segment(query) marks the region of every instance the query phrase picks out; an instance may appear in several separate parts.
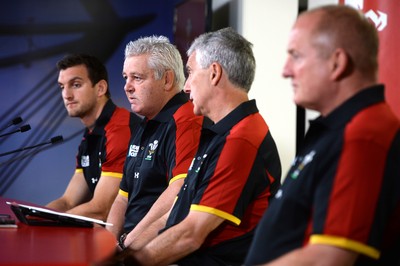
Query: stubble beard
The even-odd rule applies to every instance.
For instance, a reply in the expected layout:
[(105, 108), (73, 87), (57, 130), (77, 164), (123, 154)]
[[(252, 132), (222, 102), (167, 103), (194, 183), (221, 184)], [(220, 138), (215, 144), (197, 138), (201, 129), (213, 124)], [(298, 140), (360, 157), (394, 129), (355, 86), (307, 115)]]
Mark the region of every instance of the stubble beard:
[(82, 105), (84, 106), (80, 105), (72, 109), (69, 109), (67, 108), (68, 115), (71, 117), (75, 117), (82, 118), (86, 116), (86, 115), (89, 111), (90, 110), (94, 108), (94, 106)]

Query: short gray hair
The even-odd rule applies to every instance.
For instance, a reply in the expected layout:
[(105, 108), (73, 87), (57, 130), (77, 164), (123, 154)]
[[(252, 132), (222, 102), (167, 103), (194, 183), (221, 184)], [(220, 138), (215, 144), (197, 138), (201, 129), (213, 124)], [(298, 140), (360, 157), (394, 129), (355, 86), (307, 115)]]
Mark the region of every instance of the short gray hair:
[(202, 69), (209, 67), (214, 62), (219, 63), (227, 73), (230, 82), (248, 92), (250, 89), (254, 79), (256, 64), (252, 49), (252, 44), (239, 34), (229, 27), (214, 32), (204, 33), (194, 40), (186, 54), (189, 56), (194, 52), (196, 52), (196, 59)]
[(138, 39), (134, 41), (130, 41), (126, 46), (125, 51), (125, 59), (126, 59), (132, 56), (137, 56), (146, 54), (149, 55), (148, 65), (155, 73), (155, 79), (161, 79), (166, 70), (172, 70), (174, 74), (176, 83), (180, 90), (184, 87), (185, 78), (182, 58), (177, 48), (172, 44), (170, 42), (168, 38), (164, 36), (157, 36), (153, 35), (155, 36), (143, 37)]

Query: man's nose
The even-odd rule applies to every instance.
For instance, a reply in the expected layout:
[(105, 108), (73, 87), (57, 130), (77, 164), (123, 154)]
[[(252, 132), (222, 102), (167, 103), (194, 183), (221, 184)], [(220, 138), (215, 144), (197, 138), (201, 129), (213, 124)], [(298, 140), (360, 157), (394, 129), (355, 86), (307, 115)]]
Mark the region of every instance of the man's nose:
[(191, 91), (189, 84), (188, 80), (187, 82), (186, 80), (184, 87), (184, 92), (189, 94)]
[(290, 78), (292, 75), (291, 66), (289, 60), (290, 59), (287, 59), (282, 70), (282, 76), (285, 78)]
[(134, 88), (133, 87), (130, 83), (130, 81), (129, 83), (127, 79), (126, 82), (124, 86), (124, 91), (127, 92), (132, 92)]
[(73, 95), (71, 91), (72, 91), (72, 90), (66, 87), (65, 86), (62, 90), (62, 97), (66, 99), (68, 99), (72, 97)]

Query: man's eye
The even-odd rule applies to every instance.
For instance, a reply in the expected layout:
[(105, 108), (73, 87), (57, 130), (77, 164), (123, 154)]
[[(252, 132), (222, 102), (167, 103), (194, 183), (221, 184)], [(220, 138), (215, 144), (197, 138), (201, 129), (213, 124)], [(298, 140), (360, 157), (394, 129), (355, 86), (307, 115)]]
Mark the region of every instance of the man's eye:
[(300, 56), (300, 54), (296, 52), (294, 52), (294, 51), (290, 53), (290, 56), (294, 59), (298, 59)]
[(74, 83), (73, 86), (75, 88), (80, 88), (81, 86), (81, 84), (79, 83)]

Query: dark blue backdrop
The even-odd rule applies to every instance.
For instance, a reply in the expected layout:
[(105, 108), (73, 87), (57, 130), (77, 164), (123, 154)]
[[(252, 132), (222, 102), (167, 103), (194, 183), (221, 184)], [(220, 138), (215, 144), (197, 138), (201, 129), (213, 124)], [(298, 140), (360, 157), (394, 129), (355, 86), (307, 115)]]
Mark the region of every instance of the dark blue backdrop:
[[(0, 153), (47, 141), (57, 135), (63, 135), (65, 141), (58, 145), (48, 145), (46, 150), (28, 150), (0, 157), (0, 196), (27, 201), (43, 205), (61, 195), (74, 171), (76, 150), (80, 140), (83, 127), (79, 119), (68, 117), (63, 105), (57, 82), (58, 73), (54, 64), (65, 54), (71, 52), (86, 52), (97, 56), (105, 62), (109, 72), (112, 97), (117, 104), (129, 109), (123, 90), (124, 81), (121, 76), (124, 48), (127, 42), (142, 36), (163, 34), (174, 41), (174, 10), (183, 0), (151, 0), (147, 1), (131, 0), (70, 0), (66, 1), (46, 0), (14, 0), (1, 3), (0, 15), (0, 128), (6, 126), (13, 118), (20, 116), (33, 128), (29, 131), (0, 138)], [(0, 133), (4, 133), (15, 128), (11, 127)]]

